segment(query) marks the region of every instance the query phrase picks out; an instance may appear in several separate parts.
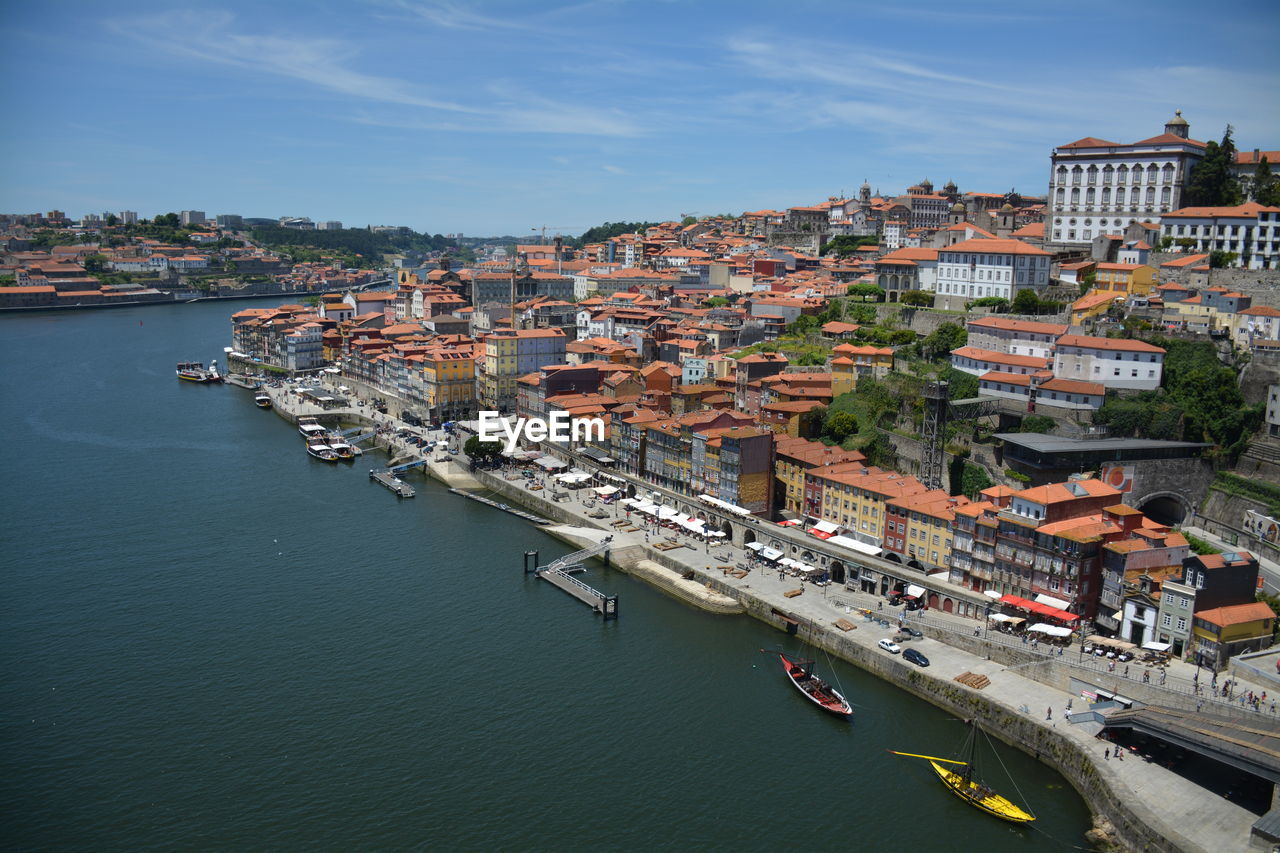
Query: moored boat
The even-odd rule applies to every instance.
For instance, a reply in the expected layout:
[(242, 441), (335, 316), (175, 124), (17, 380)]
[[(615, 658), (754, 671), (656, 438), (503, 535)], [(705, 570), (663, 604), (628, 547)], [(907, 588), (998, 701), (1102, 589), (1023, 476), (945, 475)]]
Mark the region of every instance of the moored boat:
[(792, 658), (778, 651), (778, 656), (788, 677), (794, 686), (807, 698), (823, 709), (839, 716), (847, 717), (852, 715), (852, 708), (846, 699), (836, 690), (812, 672), (813, 661), (800, 658)]
[(314, 457), (323, 461), (332, 462), (338, 461), (339, 457), (329, 445), (319, 442), (313, 442), (307, 444), (307, 452)]
[[(1034, 815), (993, 790), (975, 777), (974, 757), (977, 727), (976, 722), (971, 721), (965, 761), (911, 753), (890, 751), (897, 755), (927, 759), (933, 770), (950, 791), (972, 806), (993, 816), (1012, 823), (1029, 823), (1036, 819)], [(953, 769), (942, 765), (950, 765), (961, 769)]]
[(356, 456), (361, 454), (360, 449), (336, 436), (332, 436), (327, 440), (330, 447), (339, 459), (348, 461), (353, 460)]
[(328, 432), (327, 428), (319, 424), (316, 418), (312, 417), (302, 417), (298, 419), (298, 431), (303, 438), (309, 442), (314, 439), (318, 439), (327, 436)]
[(272, 399), (266, 392), (258, 392), (254, 398), (254, 402), (257, 407), (267, 409), (272, 408), (273, 404)]
[(222, 382), (223, 378), (217, 368), (216, 358), (207, 367), (199, 362), (181, 362), (176, 365), (176, 376), (181, 380), (199, 383), (215, 383)]

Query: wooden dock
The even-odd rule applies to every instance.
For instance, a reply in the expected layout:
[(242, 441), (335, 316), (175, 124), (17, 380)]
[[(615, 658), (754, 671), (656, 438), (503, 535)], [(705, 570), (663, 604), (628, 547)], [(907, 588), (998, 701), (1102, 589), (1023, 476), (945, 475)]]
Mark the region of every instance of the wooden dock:
[(400, 498), (414, 498), (416, 493), (413, 487), (400, 480), (391, 472), (370, 470), (370, 479), (382, 485), (394, 493)]
[(464, 490), (451, 487), (450, 492), (482, 503), (539, 525), (548, 525), (553, 523), (552, 521), (534, 514)]

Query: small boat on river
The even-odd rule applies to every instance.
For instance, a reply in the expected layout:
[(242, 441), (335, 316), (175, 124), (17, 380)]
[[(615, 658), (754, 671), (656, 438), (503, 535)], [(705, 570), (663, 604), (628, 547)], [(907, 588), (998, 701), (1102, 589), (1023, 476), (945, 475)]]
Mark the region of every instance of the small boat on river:
[[(932, 768), (943, 783), (950, 791), (972, 806), (993, 816), (1012, 823), (1029, 823), (1036, 819), (1034, 815), (993, 790), (975, 777), (974, 755), (976, 746), (977, 723), (971, 720), (969, 735), (964, 753), (967, 760), (961, 761), (925, 755), (894, 751), (893, 754), (924, 759), (929, 761)], [(950, 765), (960, 769), (953, 769), (942, 765)]]
[(330, 462), (334, 462), (338, 461), (339, 457), (335, 451), (328, 445), (321, 442), (310, 442), (307, 446), (307, 452), (312, 456), (323, 461)]
[(261, 391), (255, 394), (254, 401), (255, 405), (260, 408), (269, 409), (273, 407), (272, 398), (266, 393)]
[(313, 417), (303, 417), (298, 419), (298, 431), (303, 438), (309, 442), (315, 439), (325, 438), (329, 432), (328, 428), (318, 423), (317, 419)]
[(824, 710), (839, 716), (848, 717), (852, 715), (852, 709), (849, 703), (838, 691), (812, 672), (814, 661), (800, 658), (791, 658), (780, 652), (776, 652), (788, 677), (794, 686), (806, 697)]
[(181, 380), (199, 383), (219, 383), (224, 381), (217, 368), (216, 358), (206, 366), (199, 362), (182, 362), (177, 364), (176, 369), (177, 377)]
[(362, 451), (357, 447), (348, 443), (341, 438), (335, 435), (331, 435), (327, 440), (328, 446), (332, 449), (339, 459), (346, 461), (354, 460), (357, 455), (361, 455)]

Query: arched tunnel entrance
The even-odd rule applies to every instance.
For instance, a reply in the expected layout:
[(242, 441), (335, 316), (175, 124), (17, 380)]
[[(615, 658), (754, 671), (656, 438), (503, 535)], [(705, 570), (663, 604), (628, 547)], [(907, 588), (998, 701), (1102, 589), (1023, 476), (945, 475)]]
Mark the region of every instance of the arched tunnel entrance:
[(1183, 523), (1190, 514), (1190, 508), (1184, 498), (1173, 493), (1158, 493), (1148, 497), (1139, 504), (1137, 508), (1154, 521), (1160, 524), (1175, 526)]

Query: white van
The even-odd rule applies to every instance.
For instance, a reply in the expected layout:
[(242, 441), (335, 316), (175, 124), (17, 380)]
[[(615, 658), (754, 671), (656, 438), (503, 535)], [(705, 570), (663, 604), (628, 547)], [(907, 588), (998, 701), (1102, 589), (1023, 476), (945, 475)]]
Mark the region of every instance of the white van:
[(887, 638), (879, 640), (878, 645), (880, 648), (892, 654), (899, 654), (901, 650), (899, 645)]

